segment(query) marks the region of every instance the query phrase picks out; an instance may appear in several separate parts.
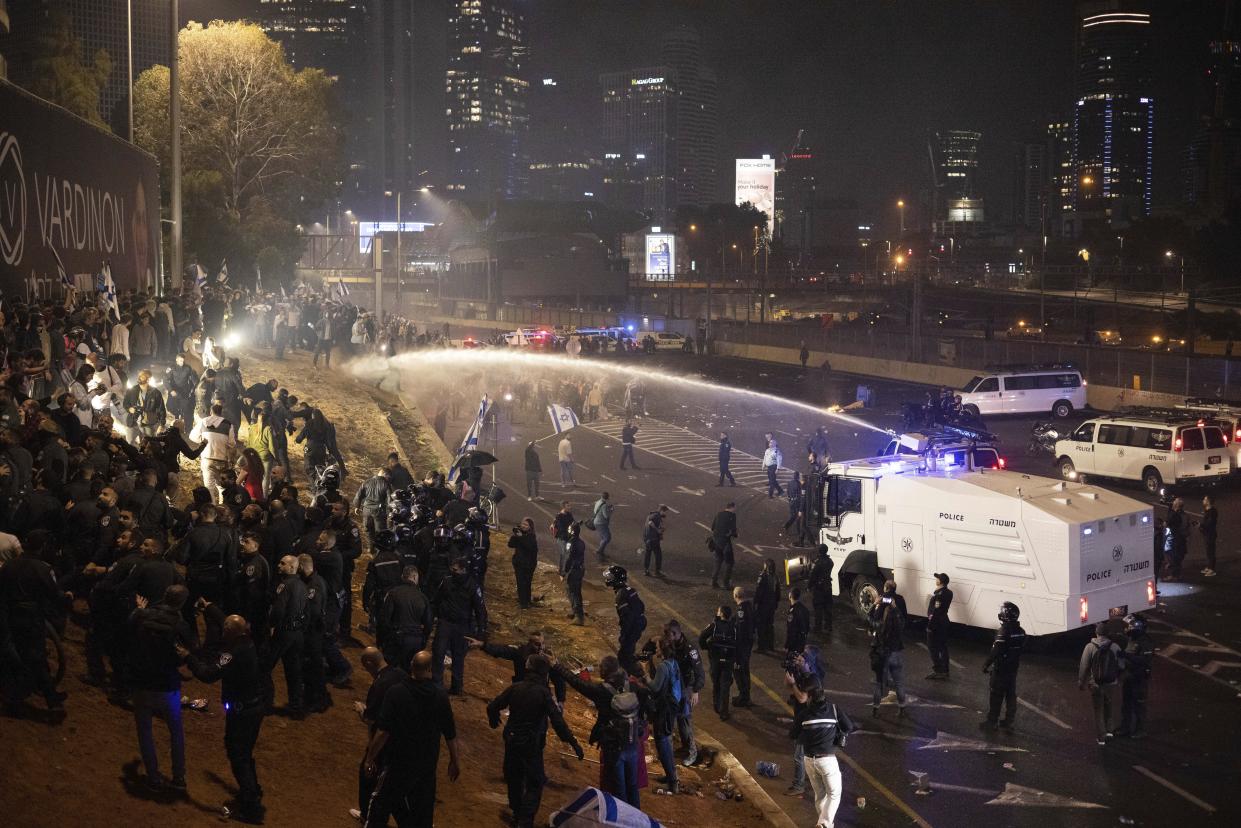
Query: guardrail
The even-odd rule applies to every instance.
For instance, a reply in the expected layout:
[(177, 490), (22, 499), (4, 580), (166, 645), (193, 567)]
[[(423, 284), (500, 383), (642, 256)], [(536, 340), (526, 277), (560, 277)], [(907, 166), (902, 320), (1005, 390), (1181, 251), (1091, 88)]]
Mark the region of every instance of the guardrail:
[(949, 366), (981, 372), (989, 365), (1012, 363), (1073, 363), (1090, 383), (1177, 395), (1234, 398), (1241, 395), (1241, 359), (1196, 356), (1108, 347), (1097, 347), (1026, 340), (990, 340), (961, 336), (922, 335), (919, 350), (912, 334), (861, 325), (838, 324), (825, 328), (810, 325), (738, 323), (715, 319), (712, 324), (713, 337), (722, 342), (799, 349), (803, 340), (812, 351)]

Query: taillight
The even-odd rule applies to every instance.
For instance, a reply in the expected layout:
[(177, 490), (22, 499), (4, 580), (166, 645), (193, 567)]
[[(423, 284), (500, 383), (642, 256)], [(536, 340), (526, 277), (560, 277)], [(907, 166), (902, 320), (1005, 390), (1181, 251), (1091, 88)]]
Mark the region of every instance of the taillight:
[(1083, 596), (1080, 599), (1080, 605), (1079, 616), (1080, 620), (1083, 624), (1087, 622), (1089, 617), (1088, 605), (1088, 601), (1087, 597)]
[(1148, 580), (1146, 583), (1146, 592), (1148, 605), (1153, 606), (1156, 604), (1156, 586), (1154, 580)]
[(1178, 437), (1174, 441), (1173, 448), (1174, 452), (1182, 452), (1182, 439)]
[(1006, 459), (1001, 456), (998, 460), (998, 468), (1002, 469), (1006, 468)]
[(1234, 437), (1235, 440), (1241, 440), (1241, 427), (1240, 427), (1236, 429)]

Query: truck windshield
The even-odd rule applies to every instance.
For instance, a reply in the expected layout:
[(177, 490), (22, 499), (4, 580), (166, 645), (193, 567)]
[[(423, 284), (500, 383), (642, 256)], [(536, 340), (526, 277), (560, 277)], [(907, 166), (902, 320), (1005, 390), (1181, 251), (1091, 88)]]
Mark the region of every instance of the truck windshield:
[(962, 391), (966, 393), (974, 391), (978, 384), (982, 381), (983, 377), (975, 376), (963, 386)]
[(829, 526), (836, 526), (844, 514), (851, 512), (861, 512), (861, 481), (837, 476), (829, 476), (824, 502), (824, 517)]

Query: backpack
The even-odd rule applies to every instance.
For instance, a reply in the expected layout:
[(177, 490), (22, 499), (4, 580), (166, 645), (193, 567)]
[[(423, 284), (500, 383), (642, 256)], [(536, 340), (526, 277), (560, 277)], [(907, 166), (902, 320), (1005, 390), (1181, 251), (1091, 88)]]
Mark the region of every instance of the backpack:
[(641, 725), (640, 716), (640, 703), (637, 694), (629, 690), (619, 691), (608, 685), (612, 693), (609, 709), (610, 715), (601, 730), (601, 743), (620, 749), (624, 749), (637, 744)]
[(1099, 652), (1091, 665), (1091, 676), (1094, 682), (1099, 685), (1105, 685), (1115, 683), (1119, 677), (1120, 667), (1115, 645), (1110, 643), (1106, 646), (1094, 645)]

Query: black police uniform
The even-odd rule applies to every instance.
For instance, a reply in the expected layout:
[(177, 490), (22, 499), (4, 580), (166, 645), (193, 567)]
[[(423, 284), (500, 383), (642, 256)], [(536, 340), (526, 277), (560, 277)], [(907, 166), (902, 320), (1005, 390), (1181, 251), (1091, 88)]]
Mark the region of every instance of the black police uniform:
[[(269, 700), (264, 692), (259, 657), (254, 641), (248, 636), (243, 636), (214, 658), (202, 658), (194, 654), (188, 655), (186, 662), (195, 677), (207, 683), (221, 681), (221, 696), (225, 711), (225, 750), (239, 790), (236, 801), (238, 814), (244, 818), (261, 817), (263, 812), (262, 799), (263, 791), (258, 779), (253, 753)], [(212, 603), (205, 610), (209, 629), (223, 624), (223, 612)]]
[(340, 634), (348, 638), (352, 636), (352, 584), (356, 563), (362, 552), (361, 536), (359, 528), (350, 517), (334, 518), (328, 524), (335, 532), (337, 537), (336, 548), (341, 555), (343, 567), (341, 585), (344, 595), (339, 595), (340, 607), (338, 618), (338, 627)]
[(734, 676), (738, 690), (738, 696), (732, 700), (736, 706), (751, 707), (750, 661), (755, 639), (754, 612), (753, 604), (749, 599), (739, 603), (733, 617), (736, 636), (736, 647), (734, 659)]
[(762, 572), (757, 580), (754, 601), (756, 616), (755, 620), (757, 645), (757, 652), (764, 653), (774, 649), (775, 644), (774, 625), (775, 614), (780, 603), (780, 587), (773, 573)]
[(345, 570), (342, 554), (334, 547), (329, 549), (316, 551), (313, 555), (315, 572), (323, 578), (327, 591), (324, 604), (324, 626), (320, 636), (330, 680), (341, 681), (350, 674), (352, 669), (341, 653), (337, 633), (342, 615), (342, 609), (348, 598), (347, 587), (345, 583)]
[(1000, 724), (1006, 728), (1012, 726), (1016, 710), (1016, 680), (1026, 636), (1025, 632), (1017, 621), (1004, 621), (1000, 626), (983, 669), (991, 672), (989, 711), (984, 725), (994, 727), (999, 720), (1001, 705), (1005, 704), (1006, 716)]
[(819, 633), (832, 631), (832, 576), (834, 568), (834, 562), (829, 554), (823, 553), (816, 558), (811, 569), (809, 580), (813, 609), (814, 622), (814, 632)]
[(31, 691), (38, 691), (52, 705), (58, 704), (64, 698), (56, 690), (51, 678), (46, 657), (46, 625), (49, 619), (58, 616), (61, 611), (65, 598), (48, 564), (28, 554), (24, 554), (0, 567), (0, 644), (6, 636), (12, 648), (7, 657), (0, 648), (0, 657), (14, 660), (13, 670), (3, 670), (11, 675), (5, 701), (12, 705), (19, 704)]
[(363, 587), (363, 605), (368, 611), (372, 627), (378, 629), (378, 613), (389, 590), (401, 583), (401, 574), (405, 564), (396, 548), (380, 550), (367, 564), (367, 573)]
[(738, 537), (736, 512), (725, 509), (720, 511), (714, 518), (711, 527), (711, 546), (715, 561), (715, 567), (712, 578), (712, 587), (718, 587), (721, 574), (723, 575), (723, 586), (727, 589), (731, 588), (731, 577), (735, 561), (733, 543), (733, 539)]
[[(526, 662), (530, 656), (542, 652), (529, 642), (519, 645), (509, 645), (485, 643), (482, 648), (483, 652), (492, 657), (506, 660), (512, 662), (514, 673), (512, 680), (515, 683), (523, 681), (527, 678)], [(557, 701), (563, 705), (566, 697), (566, 685), (564, 677), (559, 670), (551, 670), (550, 677)]]
[(718, 618), (702, 630), (699, 639), (699, 646), (708, 652), (710, 662), (713, 697), (713, 708), (722, 720), (727, 720), (730, 714), (729, 710), (731, 686), (734, 678), (734, 666), (737, 648), (737, 633), (734, 619), (723, 620)]
[(235, 579), (236, 591), (234, 606), (238, 614), (245, 618), (252, 629), (260, 629), (268, 616), (272, 590), (271, 570), (266, 559), (257, 553), (252, 556), (242, 556), (239, 563), (239, 570)]
[(517, 595), (519, 606), (524, 609), (531, 605), (532, 597), (532, 580), (537, 567), (538, 557), (537, 540), (533, 533), (528, 534), (516, 532), (509, 537), (508, 545), (513, 551), (511, 560), (515, 575)]
[(933, 675), (947, 677), (950, 671), (948, 648), (948, 636), (950, 627), (949, 610), (954, 596), (950, 588), (945, 587), (934, 590), (928, 602), (927, 617), (927, 643), (933, 666)]
[(324, 657), (324, 647), (327, 612), (326, 608), (329, 590), (322, 576), (315, 570), (309, 577), (299, 575), (306, 589), (306, 621), (303, 637), (302, 664), (303, 698), (309, 712), (321, 712), (331, 705), (331, 697), (326, 688), (326, 675)]
[(430, 826), (434, 824), (434, 812), (440, 736), (449, 741), (456, 739), (455, 722), (450, 702), (441, 687), (428, 680), (405, 680), (395, 684), (384, 694), (375, 726), (389, 735), (381, 760), (383, 769), (375, 783), (375, 788), (366, 817), (365, 828), (375, 828), (388, 825), (389, 816), (395, 816), (398, 826)]
[(736, 486), (736, 482), (734, 477), (729, 468), (730, 464), (732, 447), (729, 439), (725, 438), (719, 442), (718, 458), (719, 462), (719, 481), (717, 486), (723, 486), (726, 477), (729, 481), (730, 486)]
[(1148, 691), (1154, 657), (1154, 650), (1152, 642), (1146, 634), (1128, 636), (1124, 650), (1124, 671), (1122, 675), (1122, 691), (1121, 724), (1117, 735), (1140, 736), (1145, 735), (1145, 726)]
[(571, 746), (580, 758), (584, 752), (566, 724), (559, 706), (553, 698), (544, 677), (531, 675), (524, 681), (510, 685), (487, 705), (489, 723), (493, 729), (500, 725), (500, 710), (509, 709), (509, 716), (503, 731), (505, 746), (503, 770), (508, 792), (508, 800), (517, 828), (532, 828), (539, 807), (543, 787), (546, 783), (543, 756), (547, 728), (549, 721), (561, 741)]
[[(362, 717), (368, 726), (368, 739), (374, 736), (378, 715), (387, 691), (397, 684), (408, 683), (410, 679), (408, 672), (392, 664), (388, 664), (375, 676), (371, 686), (368, 690)], [(375, 787), (375, 779), (365, 773), (365, 751), (359, 766), (358, 806), (361, 816), (361, 821), (365, 823), (369, 809), (370, 800)]]
[(452, 659), (452, 675), (450, 693), (459, 694), (463, 692), (463, 684), (466, 649), (465, 635), (472, 633), (471, 619), (479, 638), (485, 638), (487, 626), (487, 612), (482, 591), (470, 575), (464, 573), (452, 574), (442, 580), (436, 592), (433, 602), (438, 623), (433, 645), (433, 681), (442, 684), (444, 654), (449, 653)]
[(786, 629), (785, 650), (790, 653), (799, 653), (805, 648), (810, 627), (810, 611), (798, 600), (791, 604), (786, 614)]
[(635, 654), (635, 647), (647, 624), (644, 604), (634, 587), (625, 583), (615, 594), (615, 603), (620, 629), (617, 658), (621, 666), (632, 675), (639, 675), (642, 671)]
[(566, 545), (567, 549), (561, 574), (564, 578), (566, 596), (570, 605), (571, 614), (579, 624), (584, 622), (584, 609), (582, 597), (582, 585), (585, 569), (585, 545), (580, 537), (574, 536)]
[(652, 557), (654, 559), (656, 575), (662, 574), (662, 539), (664, 530), (663, 525), (664, 518), (661, 512), (654, 511), (648, 514), (643, 533), (644, 548), (643, 561), (644, 574), (649, 575)]
[(266, 645), (263, 662), (264, 691), (270, 700), (274, 694), (271, 673), (277, 662), (282, 662), (288, 694), (288, 706), (290, 713), (299, 714), (303, 711), (302, 661), (306, 620), (307, 598), (306, 588), (297, 574), (283, 576), (277, 585), (269, 616), (271, 636)]
[(196, 611), (194, 605), (200, 596), (215, 604), (224, 604), (229, 597), (231, 578), (237, 567), (237, 541), (233, 532), (226, 527), (213, 523), (196, 526), (181, 543), (181, 559), (186, 569), (186, 581), (190, 595), (182, 611), (191, 625), (195, 623)]
[(431, 632), (434, 619), (430, 603), (417, 584), (403, 582), (387, 591), (377, 617), (377, 642), (389, 663), (407, 670), (414, 655), (425, 647)]

